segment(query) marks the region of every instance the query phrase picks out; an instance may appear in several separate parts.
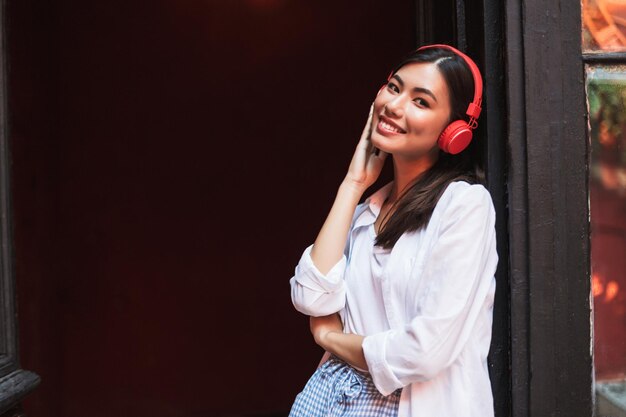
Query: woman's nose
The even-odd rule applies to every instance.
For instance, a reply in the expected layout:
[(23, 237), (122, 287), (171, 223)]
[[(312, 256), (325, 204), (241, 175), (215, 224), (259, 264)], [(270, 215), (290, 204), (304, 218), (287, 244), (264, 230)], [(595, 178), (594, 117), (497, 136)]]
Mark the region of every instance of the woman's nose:
[(394, 99), (389, 101), (385, 106), (385, 110), (387, 114), (387, 115), (391, 116), (400, 117), (403, 115), (403, 98), (400, 96), (396, 96)]

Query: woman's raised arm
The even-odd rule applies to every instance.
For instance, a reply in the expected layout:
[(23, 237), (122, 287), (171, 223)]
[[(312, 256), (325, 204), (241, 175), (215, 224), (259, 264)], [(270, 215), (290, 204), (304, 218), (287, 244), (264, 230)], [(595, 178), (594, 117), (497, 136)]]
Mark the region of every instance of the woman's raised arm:
[[(292, 300), (296, 309), (304, 314), (317, 317), (332, 314), (341, 310), (345, 304), (345, 284), (342, 277), (346, 266), (344, 254), (350, 228), (359, 200), (367, 188), (373, 184), (379, 176), (386, 155), (381, 152), (375, 152), (370, 140), (372, 113), (370, 108), (370, 114), (354, 154), (347, 173), (340, 186), (330, 212), (313, 245), (305, 250), (296, 269), (294, 277), (290, 280), (292, 291)], [(319, 327), (312, 323), (312, 328)]]
[(347, 173), (339, 188), (333, 205), (314, 243), (311, 253), (311, 258), (316, 267), (322, 274), (326, 274), (342, 257), (354, 212), (362, 195), (377, 179), (382, 169), (386, 155), (386, 153), (376, 150), (371, 143), (370, 138), (372, 127), (372, 120), (373, 106), (371, 106), (368, 119), (352, 159)]

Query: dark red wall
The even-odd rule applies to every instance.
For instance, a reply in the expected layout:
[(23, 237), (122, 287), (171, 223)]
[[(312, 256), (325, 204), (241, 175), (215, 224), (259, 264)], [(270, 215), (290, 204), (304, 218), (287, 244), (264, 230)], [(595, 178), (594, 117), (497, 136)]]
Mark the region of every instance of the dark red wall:
[(155, 1), (8, 0), (11, 132), (15, 248), (22, 366), (41, 375), (43, 383), (25, 404), (31, 417), (190, 416), (229, 416), (287, 410), (322, 354), (308, 335), (307, 320), (291, 307), (288, 280), (303, 249), (312, 242), (331, 203), (362, 128), (371, 101), (394, 61), (413, 47), (413, 1), (295, 1), (291, 0)]

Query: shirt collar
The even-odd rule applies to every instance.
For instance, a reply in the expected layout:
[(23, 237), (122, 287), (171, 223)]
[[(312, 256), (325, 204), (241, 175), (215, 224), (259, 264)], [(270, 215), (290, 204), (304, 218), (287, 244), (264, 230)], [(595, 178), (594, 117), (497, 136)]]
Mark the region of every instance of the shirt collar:
[(383, 204), (390, 192), (393, 182), (390, 182), (378, 190), (364, 201), (366, 208), (356, 219), (354, 227), (365, 226), (374, 223), (379, 214)]

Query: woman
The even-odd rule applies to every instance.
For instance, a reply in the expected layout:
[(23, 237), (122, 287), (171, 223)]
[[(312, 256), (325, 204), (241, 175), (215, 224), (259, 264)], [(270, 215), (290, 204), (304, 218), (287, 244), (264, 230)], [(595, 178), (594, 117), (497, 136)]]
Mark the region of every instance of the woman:
[[(418, 49), (401, 62), (378, 93), (370, 111), (369, 119), (329, 214), (313, 245), (306, 249), (291, 280), (292, 299), (296, 309), (310, 316), (310, 328), (316, 342), (328, 353), (295, 402), (290, 415), (311, 417), (331, 415), (366, 416), (490, 417), (494, 413), (487, 363), (490, 342), (497, 259), (494, 211), (490, 195), (480, 183), (481, 175), (472, 152), (477, 144), (468, 145), (480, 111), (482, 83), (478, 69), (468, 57), (448, 45), (432, 45)], [(392, 155), (395, 179), (358, 205), (363, 193), (377, 180), (387, 154)]]

